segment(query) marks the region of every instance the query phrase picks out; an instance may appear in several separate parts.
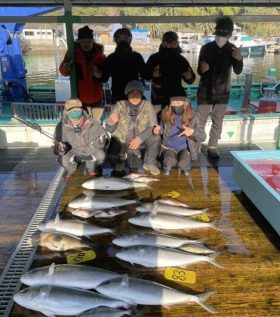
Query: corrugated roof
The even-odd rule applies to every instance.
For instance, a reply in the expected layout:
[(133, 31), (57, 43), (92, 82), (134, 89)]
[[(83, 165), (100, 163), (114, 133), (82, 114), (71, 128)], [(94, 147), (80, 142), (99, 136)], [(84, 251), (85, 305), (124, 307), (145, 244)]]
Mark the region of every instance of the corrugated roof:
[[(72, 5), (79, 6), (157, 6), (169, 6), (171, 7), (182, 6), (186, 7), (191, 6), (280, 6), (280, 0), (71, 0)], [(65, 4), (65, 0), (0, 0), (0, 6), (13, 6), (15, 5), (19, 6), (42, 5), (46, 6), (51, 5), (51, 6), (56, 5), (62, 6)]]

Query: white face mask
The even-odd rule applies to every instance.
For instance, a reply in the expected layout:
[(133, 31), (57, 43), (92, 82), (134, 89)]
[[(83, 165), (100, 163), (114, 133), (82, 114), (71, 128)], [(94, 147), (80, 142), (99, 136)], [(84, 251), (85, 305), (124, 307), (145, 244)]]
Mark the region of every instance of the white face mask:
[(228, 39), (227, 37), (217, 36), (215, 36), (215, 40), (216, 44), (220, 47), (222, 47), (227, 43)]

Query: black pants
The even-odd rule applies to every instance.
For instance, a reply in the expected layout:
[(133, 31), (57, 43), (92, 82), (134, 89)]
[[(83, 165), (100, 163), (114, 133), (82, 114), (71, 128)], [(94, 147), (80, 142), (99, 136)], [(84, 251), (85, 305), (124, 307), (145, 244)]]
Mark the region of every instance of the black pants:
[(188, 149), (183, 150), (177, 153), (175, 151), (168, 149), (164, 149), (163, 152), (163, 166), (165, 170), (170, 170), (177, 165), (181, 170), (186, 171), (191, 168), (191, 158)]

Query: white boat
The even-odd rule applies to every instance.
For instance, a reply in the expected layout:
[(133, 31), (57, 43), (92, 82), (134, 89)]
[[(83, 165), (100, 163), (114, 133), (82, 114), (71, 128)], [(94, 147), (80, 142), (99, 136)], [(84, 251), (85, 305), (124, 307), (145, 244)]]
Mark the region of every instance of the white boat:
[(201, 44), (201, 38), (202, 34), (198, 33), (191, 33), (183, 32), (179, 32), (178, 34), (178, 38), (179, 44), (183, 51), (183, 52), (198, 53), (200, 50), (202, 45)]

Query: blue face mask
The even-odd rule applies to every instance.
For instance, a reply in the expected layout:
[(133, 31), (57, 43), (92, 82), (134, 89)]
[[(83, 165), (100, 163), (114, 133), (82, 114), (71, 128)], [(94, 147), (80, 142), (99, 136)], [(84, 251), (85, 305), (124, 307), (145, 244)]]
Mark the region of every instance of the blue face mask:
[(80, 109), (76, 109), (78, 110), (72, 110), (72, 111), (68, 113), (68, 117), (71, 119), (80, 119), (82, 115), (82, 110)]

